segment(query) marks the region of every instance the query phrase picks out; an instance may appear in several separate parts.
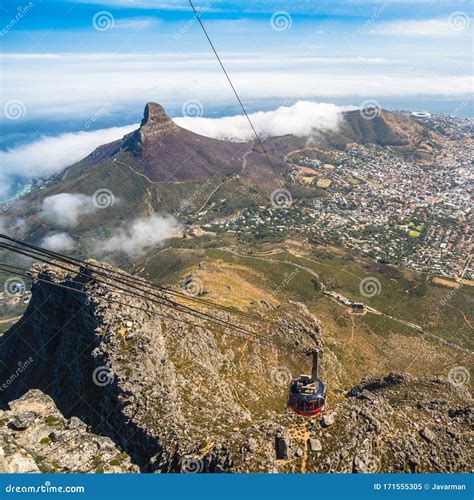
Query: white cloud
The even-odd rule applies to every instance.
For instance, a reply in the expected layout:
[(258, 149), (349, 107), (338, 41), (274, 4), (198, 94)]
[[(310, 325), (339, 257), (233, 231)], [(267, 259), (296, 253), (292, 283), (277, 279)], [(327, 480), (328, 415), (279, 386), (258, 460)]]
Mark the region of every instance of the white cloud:
[[(158, 10), (183, 11), (192, 11), (188, 1), (186, 0), (176, 0), (168, 2), (164, 2), (160, 0), (77, 0), (81, 3), (90, 3), (113, 7), (128, 7)], [(209, 7), (210, 0), (195, 0), (194, 4), (197, 9), (205, 7), (205, 12), (220, 12), (220, 9)]]
[(55, 137), (44, 137), (36, 141), (0, 152), (1, 175), (5, 177), (9, 175), (18, 175), (30, 178), (38, 178), (47, 177), (82, 159), (99, 146), (117, 139), (138, 127), (134, 125), (116, 127), (88, 132), (65, 133)]
[(114, 29), (118, 28), (121, 29), (125, 29), (140, 30), (158, 25), (160, 21), (159, 19), (151, 17), (146, 18), (140, 18), (120, 19), (114, 21)]
[[(264, 136), (278, 136), (290, 134), (301, 136), (309, 135), (316, 130), (334, 130), (338, 127), (342, 112), (344, 108), (332, 104), (318, 103), (307, 101), (300, 101), (291, 106), (281, 106), (276, 111), (251, 113), (250, 117), (257, 131)], [(244, 115), (239, 115), (215, 119), (208, 118), (188, 117), (174, 118), (177, 124), (192, 131), (206, 136), (223, 139), (231, 139), (248, 140), (253, 139), (253, 134), (249, 124)]]
[[(414, 37), (437, 37), (458, 36), (469, 33), (469, 27), (472, 23), (466, 13), (464, 17), (460, 12), (457, 22), (455, 17), (451, 18), (441, 19), (408, 20), (392, 22), (383, 24), (374, 32), (390, 35)], [(459, 25), (456, 23), (464, 23)]]
[(102, 255), (113, 252), (123, 252), (131, 256), (141, 253), (143, 250), (155, 247), (162, 247), (167, 239), (179, 235), (181, 230), (181, 227), (178, 221), (170, 215), (158, 215), (156, 214), (150, 217), (145, 217), (137, 218), (124, 228), (118, 229), (114, 235), (107, 240), (97, 243), (96, 248), (96, 253)]
[(62, 232), (58, 232), (47, 235), (41, 240), (40, 245), (44, 248), (54, 251), (71, 251), (74, 247), (74, 241), (68, 233)]
[[(86, 120), (104, 108), (104, 102), (110, 102), (103, 113), (111, 121), (125, 110), (140, 109), (145, 101), (157, 101), (168, 107), (180, 108), (188, 99), (199, 99), (208, 108), (215, 109), (236, 101), (214, 58), (205, 54), (156, 53), (136, 54), (91, 54), (43, 55), (9, 54), (2, 56), (2, 76), (2, 90), (4, 102), (19, 100), (24, 103), (26, 110), (23, 120), (69, 117)], [(399, 47), (388, 56), (376, 50), (362, 52), (366, 57), (321, 57), (321, 52), (317, 51), (318, 57), (299, 57), (289, 54), (246, 54), (224, 53), (222, 57), (242, 98), (246, 101), (265, 99), (280, 100), (282, 104), (290, 96), (293, 101), (300, 99), (333, 99), (358, 95), (361, 99), (397, 96), (418, 95), (422, 88), (424, 96), (462, 96), (471, 94), (471, 78), (469, 65), (460, 66), (457, 58), (470, 58), (468, 44), (442, 48), (434, 55), (427, 48), (425, 54), (411, 48)], [(402, 29), (397, 25), (385, 25), (386, 29), (396, 31)], [(444, 65), (435, 64), (442, 56)], [(77, 90), (71, 94), (71, 87)], [(6, 121), (1, 114), (0, 119)]]
[[(44, 137), (34, 142), (4, 151), (0, 151), (0, 161), (2, 168), (0, 175), (0, 198), (8, 192), (8, 175), (19, 175), (29, 178), (46, 178), (81, 160), (93, 151), (98, 146), (121, 138), (126, 134), (137, 128), (139, 124), (87, 132), (68, 133), (53, 137)], [(301, 101), (291, 106), (283, 106), (274, 111), (254, 113), (250, 117), (262, 135), (282, 135), (286, 134), (307, 135), (313, 129), (336, 129), (340, 113), (344, 108), (331, 104)], [(230, 138), (244, 140), (253, 138), (248, 123), (242, 114), (218, 119), (202, 118), (178, 117), (174, 119), (179, 125), (202, 135), (218, 138)]]
[(26, 221), (22, 218), (16, 218), (12, 219), (4, 216), (0, 216), (0, 233), (5, 234), (12, 237), (23, 237), (26, 227)]
[(92, 198), (81, 193), (62, 193), (47, 197), (43, 201), (41, 213), (41, 217), (47, 222), (56, 226), (63, 227), (73, 227), (77, 225), (81, 216), (93, 213), (96, 209), (93, 203)]

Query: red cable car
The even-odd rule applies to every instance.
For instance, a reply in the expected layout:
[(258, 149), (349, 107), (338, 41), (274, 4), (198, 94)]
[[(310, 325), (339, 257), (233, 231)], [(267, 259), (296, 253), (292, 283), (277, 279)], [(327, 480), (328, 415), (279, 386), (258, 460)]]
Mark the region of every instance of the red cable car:
[(313, 416), (318, 414), (325, 410), (326, 402), (326, 386), (323, 381), (318, 378), (318, 351), (312, 351), (312, 376), (302, 375), (290, 382), (288, 405), (292, 410), (301, 415), (308, 416)]

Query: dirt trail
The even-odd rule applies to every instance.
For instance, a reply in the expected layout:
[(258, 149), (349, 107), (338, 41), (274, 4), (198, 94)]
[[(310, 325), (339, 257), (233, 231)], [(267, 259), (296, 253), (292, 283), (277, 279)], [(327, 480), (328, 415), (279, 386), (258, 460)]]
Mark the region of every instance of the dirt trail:
[[(473, 355), (472, 351), (452, 342), (448, 341), (441, 337), (426, 330), (422, 327), (412, 322), (395, 317), (383, 312), (367, 306), (367, 312), (372, 314), (381, 315), (410, 328), (413, 329), (422, 335), (429, 337), (447, 346), (460, 351)], [(311, 269), (291, 261), (285, 260), (260, 257), (252, 255), (242, 254), (227, 248), (221, 250), (237, 256), (239, 257), (248, 258), (270, 262), (276, 262), (291, 265), (307, 272), (317, 279), (321, 286), (321, 291), (327, 291), (326, 285), (322, 281), (317, 273)], [(341, 307), (346, 307), (345, 305), (336, 301)], [(318, 261), (312, 261), (316, 263)]]

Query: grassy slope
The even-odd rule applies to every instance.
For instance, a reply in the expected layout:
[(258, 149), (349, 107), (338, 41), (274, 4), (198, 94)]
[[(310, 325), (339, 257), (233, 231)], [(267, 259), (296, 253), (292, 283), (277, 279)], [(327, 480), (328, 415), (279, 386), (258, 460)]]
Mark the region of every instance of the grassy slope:
[[(309, 257), (312, 261), (286, 252), (267, 256), (267, 261), (238, 256), (217, 248), (162, 251), (147, 260), (144, 271), (149, 278), (156, 278), (159, 283), (176, 283), (189, 272), (196, 273), (203, 282), (210, 300), (244, 308), (254, 299), (264, 298), (273, 304), (283, 303), (290, 299), (305, 303), (323, 322), (326, 347), (345, 368), (337, 373), (327, 374), (335, 387), (346, 388), (364, 376), (384, 374), (391, 370), (408, 371), (418, 376), (431, 375), (447, 376), (450, 369), (456, 366), (469, 366), (472, 356), (451, 348), (408, 327), (383, 316), (368, 314), (362, 316), (349, 314), (347, 310), (314, 288), (311, 274), (286, 263), (275, 262), (276, 259), (294, 262), (314, 270), (328, 286), (354, 300), (361, 300), (373, 307), (401, 319), (413, 322), (451, 342), (472, 350), (472, 329), (466, 321), (473, 299), (473, 290), (468, 287), (461, 288), (444, 306), (441, 301), (447, 296), (449, 289), (429, 283), (421, 295), (420, 284), (421, 276), (413, 274), (390, 277), (385, 270), (366, 269), (363, 263), (351, 260), (345, 255), (323, 253)], [(371, 298), (362, 297), (359, 288), (360, 279), (368, 276), (377, 278), (382, 286), (380, 294)], [(212, 267), (212, 272), (204, 272), (198, 268), (204, 268)], [(250, 285), (254, 287), (252, 293), (244, 292)]]

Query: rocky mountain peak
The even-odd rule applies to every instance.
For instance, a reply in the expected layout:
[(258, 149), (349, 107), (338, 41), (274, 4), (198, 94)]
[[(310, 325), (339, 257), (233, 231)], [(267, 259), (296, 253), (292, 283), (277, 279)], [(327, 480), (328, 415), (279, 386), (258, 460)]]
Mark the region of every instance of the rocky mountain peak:
[(142, 132), (142, 136), (155, 135), (153, 133), (176, 129), (179, 128), (168, 115), (163, 107), (159, 104), (152, 102), (150, 102), (145, 105), (144, 115), (140, 125), (140, 131)]

